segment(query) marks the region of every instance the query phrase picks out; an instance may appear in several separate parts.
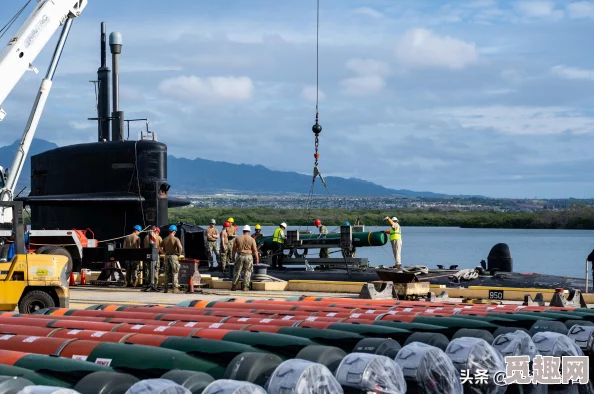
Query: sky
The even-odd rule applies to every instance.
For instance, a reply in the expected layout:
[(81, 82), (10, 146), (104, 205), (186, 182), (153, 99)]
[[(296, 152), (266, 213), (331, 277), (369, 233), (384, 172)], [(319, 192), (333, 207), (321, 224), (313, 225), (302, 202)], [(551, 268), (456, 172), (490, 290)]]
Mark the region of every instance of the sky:
[[(364, 179), (390, 188), (514, 198), (594, 198), (594, 53), (591, 49), (594, 32), (594, 1), (505, 0), (320, 0), (319, 67), (320, 170), (324, 174)], [(97, 131), (95, 105), (94, 81), (99, 64), (100, 22), (106, 21), (108, 33), (117, 30), (123, 34), (120, 102), (126, 118), (149, 118), (151, 128), (173, 156), (262, 165), (272, 169), (311, 174), (313, 167), (316, 84), (316, 0), (176, 0), (89, 0), (88, 6), (74, 23), (36, 136), (63, 145), (96, 141)], [(20, 138), (58, 35), (59, 31), (34, 63), (40, 73), (27, 72), (2, 106), (8, 115), (0, 125), (0, 145), (7, 145)], [(0, 1), (0, 26), (4, 24), (26, 1)], [(132, 124), (130, 139), (136, 139), (144, 123)], [(33, 7), (32, 3), (10, 33), (14, 32)], [(3, 37), (2, 47), (8, 43), (9, 34)], [(306, 194), (310, 185), (302, 185)]]

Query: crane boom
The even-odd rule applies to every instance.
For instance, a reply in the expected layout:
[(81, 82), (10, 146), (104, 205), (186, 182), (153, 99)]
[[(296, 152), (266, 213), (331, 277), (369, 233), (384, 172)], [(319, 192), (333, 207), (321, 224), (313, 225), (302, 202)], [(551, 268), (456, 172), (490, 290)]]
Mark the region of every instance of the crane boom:
[(41, 0), (21, 27), (0, 54), (0, 74), (1, 78), (0, 89), (0, 121), (5, 117), (6, 113), (1, 107), (4, 101), (27, 70), (34, 69), (33, 62), (59, 27), (69, 19), (78, 17), (86, 6), (88, 0)]

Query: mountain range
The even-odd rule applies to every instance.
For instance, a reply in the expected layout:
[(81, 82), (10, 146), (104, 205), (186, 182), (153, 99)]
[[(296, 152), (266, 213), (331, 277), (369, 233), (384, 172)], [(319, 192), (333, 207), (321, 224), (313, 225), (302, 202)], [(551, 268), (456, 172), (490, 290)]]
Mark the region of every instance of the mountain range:
[[(172, 186), (172, 194), (205, 194), (226, 193), (290, 195), (299, 195), (308, 194), (312, 179), (311, 175), (305, 175), (294, 172), (274, 171), (260, 165), (235, 164), (198, 158), (194, 159), (178, 158), (169, 154), (168, 159), (168, 181)], [(429, 192), (420, 192), (402, 189), (390, 189), (361, 179), (327, 176), (325, 180), (332, 195), (339, 196), (384, 197), (414, 197), (441, 198), (454, 197), (449, 195)], [(59, 147), (56, 144), (42, 139), (34, 139), (17, 185), (16, 193), (27, 187), (23, 193), (27, 194), (30, 182), (30, 156)], [(20, 140), (0, 148), (0, 164), (5, 168), (10, 167)], [(318, 179), (316, 179), (315, 194), (326, 193)]]

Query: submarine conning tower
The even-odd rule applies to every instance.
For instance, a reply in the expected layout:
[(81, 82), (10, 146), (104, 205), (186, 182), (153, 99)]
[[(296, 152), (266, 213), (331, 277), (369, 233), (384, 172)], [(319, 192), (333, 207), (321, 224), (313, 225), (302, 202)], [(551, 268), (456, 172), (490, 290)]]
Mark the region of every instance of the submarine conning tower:
[(170, 186), (167, 182), (167, 146), (163, 143), (156, 141), (155, 134), (148, 131), (148, 120), (143, 119), (147, 125), (147, 139), (142, 132), (140, 140), (124, 140), (124, 113), (119, 106), (119, 58), (122, 48), (122, 37), (120, 33), (111, 33), (109, 41), (112, 54), (113, 86), (113, 110), (110, 115), (109, 70), (106, 66), (105, 23), (101, 23), (101, 65), (98, 70), (97, 118), (89, 118), (98, 122), (97, 142), (72, 145), (57, 148), (31, 157), (31, 191), (28, 197), (18, 198), (31, 207), (31, 224), (33, 229), (80, 229), (90, 229), (97, 240), (107, 240), (120, 237), (130, 233), (133, 226), (137, 224), (144, 228), (153, 225), (161, 227), (168, 225), (168, 207), (173, 206), (184, 206), (188, 202), (170, 199), (168, 195)]

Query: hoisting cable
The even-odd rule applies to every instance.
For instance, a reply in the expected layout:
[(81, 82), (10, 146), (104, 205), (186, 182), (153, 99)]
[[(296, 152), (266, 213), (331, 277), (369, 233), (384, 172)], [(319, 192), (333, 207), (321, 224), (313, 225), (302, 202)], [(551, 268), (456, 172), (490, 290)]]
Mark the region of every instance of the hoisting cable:
[(0, 30), (0, 39), (2, 38), (14, 23), (26, 8), (31, 2), (33, 0), (28, 0), (24, 6), (3, 26)]
[(308, 198), (307, 208), (308, 214), (310, 214), (314, 193), (315, 181), (318, 176), (329, 195), (330, 194), (328, 187), (318, 167), (319, 153), (319, 135), (322, 131), (322, 127), (319, 123), (319, 40), (320, 0), (317, 0), (317, 9), (316, 32), (316, 106), (315, 123), (312, 127), (312, 131), (315, 136), (315, 146), (313, 175)]

